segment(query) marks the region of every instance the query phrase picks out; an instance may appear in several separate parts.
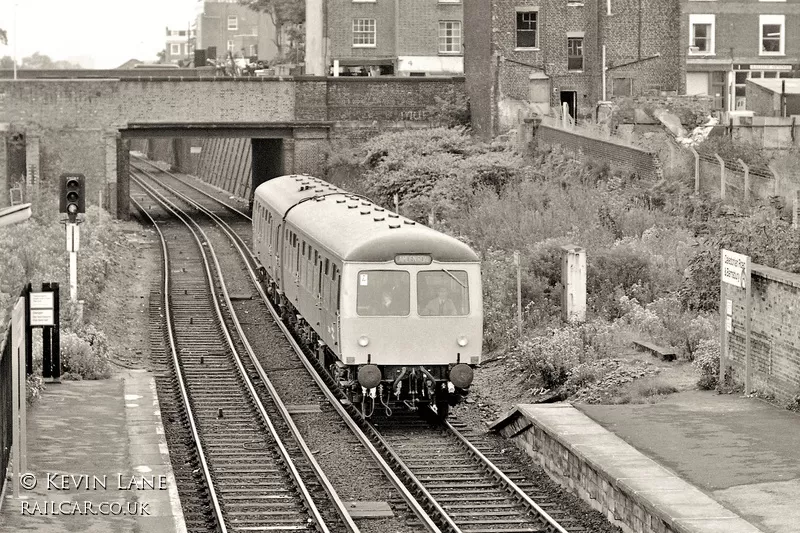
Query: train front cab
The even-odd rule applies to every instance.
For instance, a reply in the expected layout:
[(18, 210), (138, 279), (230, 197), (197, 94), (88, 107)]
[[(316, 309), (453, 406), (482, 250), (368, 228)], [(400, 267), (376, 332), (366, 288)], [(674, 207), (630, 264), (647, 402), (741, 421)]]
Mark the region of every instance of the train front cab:
[(429, 260), (428, 264), (415, 264), (426, 259), (424, 255), (414, 256), (397, 256), (394, 262), (374, 263), (345, 263), (342, 270), (340, 306), (340, 360), (350, 368), (358, 367), (358, 380), (364, 392), (405, 401), (411, 405), (453, 403), (468, 390), (473, 378), (472, 368), (480, 362), (482, 343), (482, 295), (479, 263), (441, 263)]

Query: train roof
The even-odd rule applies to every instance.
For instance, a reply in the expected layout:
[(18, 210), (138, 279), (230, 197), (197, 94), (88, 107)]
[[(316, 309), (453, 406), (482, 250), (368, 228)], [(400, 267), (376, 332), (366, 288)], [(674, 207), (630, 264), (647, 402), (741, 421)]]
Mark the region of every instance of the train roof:
[(369, 262), (393, 261), (397, 254), (430, 254), (436, 262), (479, 262), (478, 256), (470, 247), (454, 238), (415, 222), (383, 208), (362, 197), (350, 193), (312, 176), (302, 175), (289, 175), (272, 179), (260, 185), (255, 192), (255, 199), (266, 204), (279, 213), (289, 222), (336, 256), (346, 261)]

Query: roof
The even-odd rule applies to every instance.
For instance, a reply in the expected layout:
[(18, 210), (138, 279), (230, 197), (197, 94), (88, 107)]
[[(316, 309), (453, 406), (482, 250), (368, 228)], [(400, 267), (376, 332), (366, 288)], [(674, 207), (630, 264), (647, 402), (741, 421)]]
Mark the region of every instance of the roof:
[(760, 79), (750, 78), (747, 81), (775, 93), (781, 94), (784, 81), (786, 94), (790, 94), (795, 95), (800, 94), (800, 78), (764, 78)]
[(346, 261), (373, 262), (393, 261), (397, 254), (420, 253), (431, 254), (433, 260), (441, 262), (479, 262), (477, 254), (461, 241), (420, 224), (379, 206), (365, 198), (354, 195), (316, 178), (305, 175), (290, 175), (272, 179), (259, 186), (255, 192), (255, 198), (268, 205), (334, 255)]

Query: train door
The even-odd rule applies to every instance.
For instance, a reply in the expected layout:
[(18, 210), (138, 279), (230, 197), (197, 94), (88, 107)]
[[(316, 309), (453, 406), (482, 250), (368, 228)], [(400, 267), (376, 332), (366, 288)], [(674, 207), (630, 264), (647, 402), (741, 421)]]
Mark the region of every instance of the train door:
[(274, 272), (275, 280), (279, 288), (282, 288), (282, 267), (280, 239), (281, 239), (282, 224), (278, 224), (275, 231), (273, 248), (275, 251), (275, 267)]
[(320, 330), (322, 334), (323, 339), (334, 352), (338, 353), (339, 328), (338, 321), (338, 300), (340, 271), (337, 266), (331, 262), (328, 266), (328, 270), (325, 273), (325, 283), (323, 289)]

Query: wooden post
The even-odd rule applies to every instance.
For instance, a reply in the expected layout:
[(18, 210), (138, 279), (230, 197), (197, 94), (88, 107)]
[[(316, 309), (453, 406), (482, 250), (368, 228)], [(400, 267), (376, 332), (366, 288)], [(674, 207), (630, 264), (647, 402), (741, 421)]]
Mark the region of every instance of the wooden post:
[(736, 159), (742, 167), (744, 171), (744, 201), (746, 205), (749, 205), (750, 195), (749, 166), (744, 163), (741, 159)]
[(514, 251), (514, 263), (516, 267), (517, 287), (517, 312), (518, 334), (521, 338), (523, 330), (522, 310), (521, 289), (521, 266), (520, 251)]
[[(726, 283), (720, 280), (720, 302), (719, 306), (720, 326), (720, 357), (719, 380), (718, 389), (722, 389), (725, 385), (725, 379), (727, 368), (727, 340), (726, 321), (727, 317), (726, 304)], [(720, 262), (721, 266), (723, 263), (724, 251), (721, 249)]]
[(752, 305), (751, 298), (752, 294), (751, 285), (751, 261), (750, 256), (747, 256), (746, 265), (744, 275), (745, 285), (745, 377), (745, 394), (750, 394), (752, 390), (752, 376), (751, 353), (751, 309)]
[(695, 183), (695, 191), (694, 189), (695, 194), (699, 194), (700, 190), (700, 161), (698, 152), (694, 148), (690, 146), (689, 149), (693, 153), (695, 160), (695, 169), (694, 173)]
[(724, 161), (716, 152), (715, 156), (720, 166), (720, 190), (721, 200), (725, 201), (726, 193), (726, 185), (725, 166)]

